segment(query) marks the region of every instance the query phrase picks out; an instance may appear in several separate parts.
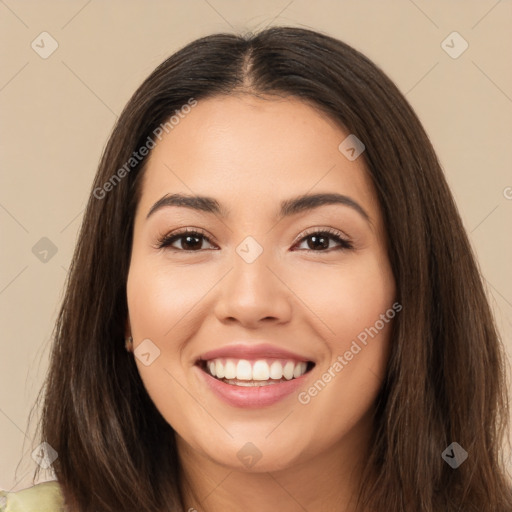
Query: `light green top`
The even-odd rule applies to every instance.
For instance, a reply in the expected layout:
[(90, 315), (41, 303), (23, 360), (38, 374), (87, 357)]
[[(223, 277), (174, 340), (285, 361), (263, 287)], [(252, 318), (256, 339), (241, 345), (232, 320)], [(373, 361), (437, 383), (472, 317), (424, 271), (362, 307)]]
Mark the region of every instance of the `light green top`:
[(40, 483), (26, 489), (15, 492), (0, 491), (0, 512), (64, 512), (64, 501), (58, 481), (50, 481), (48, 482)]

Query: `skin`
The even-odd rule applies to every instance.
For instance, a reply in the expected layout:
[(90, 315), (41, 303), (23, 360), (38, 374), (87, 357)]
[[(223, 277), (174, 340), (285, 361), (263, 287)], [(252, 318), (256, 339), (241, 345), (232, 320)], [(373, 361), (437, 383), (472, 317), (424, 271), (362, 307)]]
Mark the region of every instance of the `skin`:
[[(371, 416), (389, 355), (391, 322), (387, 323), (347, 365), (306, 405), (300, 403), (296, 392), (274, 405), (256, 409), (241, 409), (222, 402), (200, 380), (194, 364), (201, 353), (242, 340), (251, 343), (265, 342), (309, 356), (316, 364), (302, 389), (307, 391), (366, 328), (372, 326), (395, 302), (395, 284), (386, 251), (386, 234), (375, 193), (362, 157), (350, 162), (337, 148), (349, 134), (324, 114), (300, 100), (289, 98), (260, 99), (246, 94), (202, 99), (152, 150), (144, 176), (141, 199), (137, 208), (127, 290), (129, 316), (125, 334), (134, 336), (133, 349), (147, 338), (160, 349), (160, 354), (148, 367), (135, 358), (143, 383), (159, 411), (176, 432), (180, 460), (184, 472), (183, 487), (186, 509), (214, 512), (270, 510), (277, 502), (281, 512), (302, 510), (355, 511), (353, 496), (369, 449), (372, 430)], [(275, 221), (280, 202), (304, 193), (335, 192), (349, 196), (368, 213), (370, 223), (348, 205), (326, 205)], [(174, 193), (205, 195), (215, 198), (231, 212), (226, 218), (177, 206), (162, 208), (146, 219), (151, 206), (164, 195)], [(190, 252), (183, 237), (164, 249), (156, 248), (158, 237), (186, 227), (201, 228), (212, 242), (199, 238), (199, 249)], [(310, 238), (298, 237), (306, 228), (311, 234), (325, 227), (338, 230), (353, 243), (353, 249), (339, 250), (339, 243), (330, 238), (329, 247), (315, 250)], [(235, 248), (248, 236), (252, 236), (264, 250), (251, 265), (239, 256)], [(249, 440), (263, 456), (251, 467), (246, 467), (236, 455)]]

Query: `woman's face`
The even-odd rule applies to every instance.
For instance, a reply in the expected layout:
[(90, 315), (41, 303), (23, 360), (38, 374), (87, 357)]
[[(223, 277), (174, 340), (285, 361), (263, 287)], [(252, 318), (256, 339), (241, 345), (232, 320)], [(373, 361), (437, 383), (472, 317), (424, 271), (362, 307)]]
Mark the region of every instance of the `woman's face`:
[[(326, 453), (358, 451), (368, 440), (373, 402), (381, 386), (389, 351), (391, 319), (400, 308), (393, 308), (395, 285), (386, 252), (385, 230), (375, 194), (361, 158), (351, 149), (350, 139), (338, 148), (349, 135), (323, 114), (297, 99), (260, 99), (250, 96), (227, 96), (200, 100), (156, 145), (149, 158), (135, 219), (133, 245), (127, 287), (129, 315), (127, 333), (133, 335), (136, 363), (147, 392), (165, 419), (175, 429), (181, 454), (248, 471), (268, 471), (290, 467)], [(168, 245), (158, 247), (166, 236)]]

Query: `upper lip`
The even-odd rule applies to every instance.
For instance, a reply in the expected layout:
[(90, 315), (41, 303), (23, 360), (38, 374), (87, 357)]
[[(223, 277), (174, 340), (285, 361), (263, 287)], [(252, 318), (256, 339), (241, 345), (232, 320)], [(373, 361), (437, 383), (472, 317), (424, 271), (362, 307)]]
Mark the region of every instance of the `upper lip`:
[(204, 353), (199, 356), (198, 361), (205, 361), (220, 358), (249, 359), (260, 359), (271, 358), (288, 359), (307, 362), (312, 361), (312, 359), (285, 349), (267, 343), (259, 344), (248, 344), (238, 343), (218, 348)]

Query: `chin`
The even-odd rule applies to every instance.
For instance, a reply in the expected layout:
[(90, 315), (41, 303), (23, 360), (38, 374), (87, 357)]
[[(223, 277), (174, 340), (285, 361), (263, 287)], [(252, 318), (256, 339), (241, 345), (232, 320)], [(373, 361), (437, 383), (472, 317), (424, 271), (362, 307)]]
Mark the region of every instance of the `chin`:
[(284, 446), (281, 440), (276, 439), (277, 445), (273, 442), (266, 441), (263, 435), (260, 440), (253, 437), (253, 441), (242, 441), (230, 440), (224, 444), (216, 443), (216, 448), (213, 452), (210, 446), (201, 449), (204, 455), (216, 464), (221, 465), (234, 471), (250, 473), (256, 473), (275, 472), (292, 467), (300, 463), (300, 459), (303, 452), (297, 447), (297, 444), (292, 442), (288, 439), (289, 446)]

